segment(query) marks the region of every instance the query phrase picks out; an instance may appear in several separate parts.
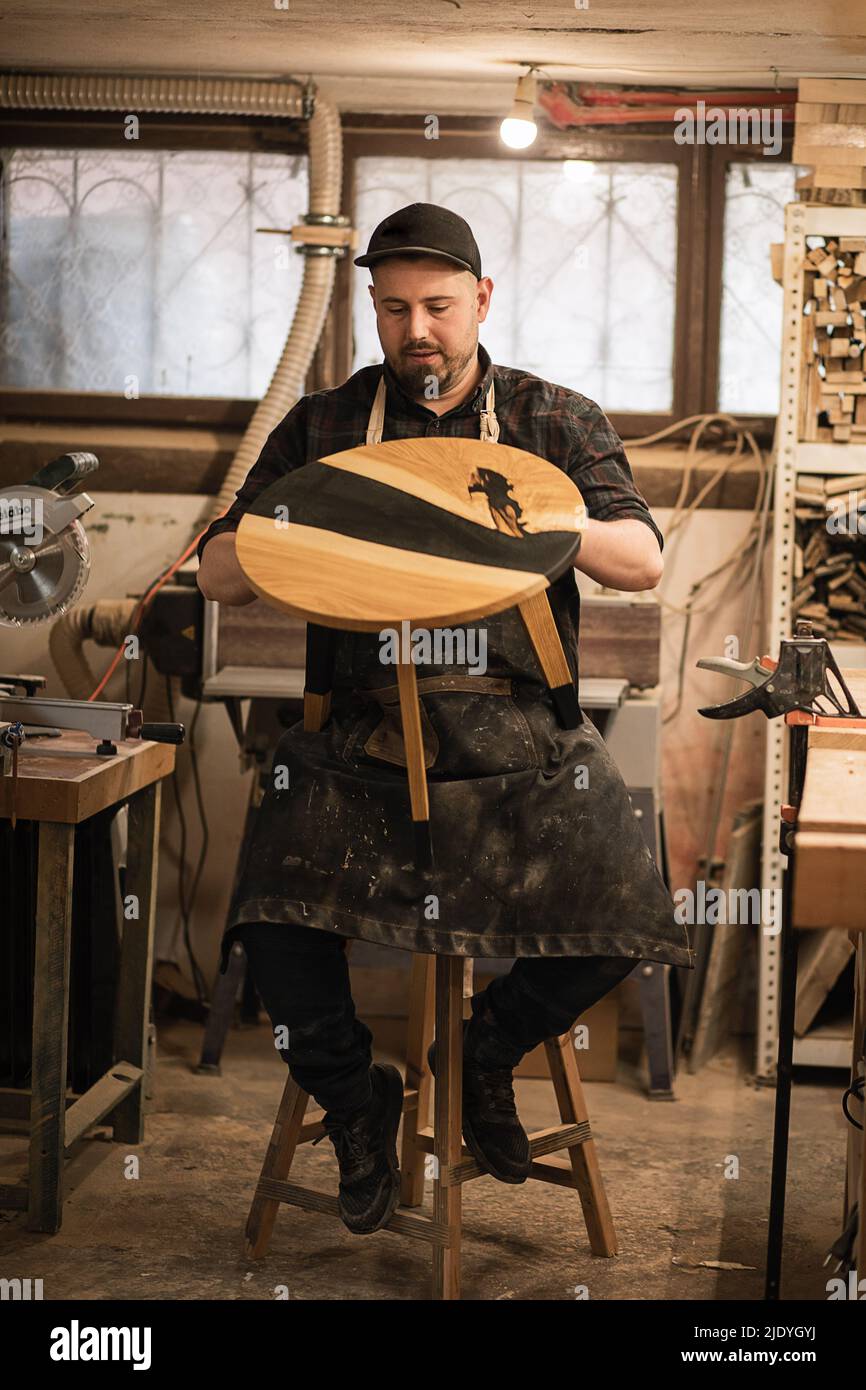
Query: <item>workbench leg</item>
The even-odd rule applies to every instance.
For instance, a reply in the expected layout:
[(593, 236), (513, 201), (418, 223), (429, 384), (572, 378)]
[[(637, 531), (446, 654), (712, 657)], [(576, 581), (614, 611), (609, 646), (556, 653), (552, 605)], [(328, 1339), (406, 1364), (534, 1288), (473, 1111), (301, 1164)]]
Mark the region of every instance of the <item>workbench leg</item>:
[[(161, 784), (156, 782), (136, 793), (129, 801), (128, 841), (122, 940), (120, 953), (114, 1039), (114, 1058), (145, 1070), (151, 992), (159, 837)], [(114, 1141), (137, 1144), (143, 1139), (143, 1088), (140, 1083), (113, 1111), (111, 1118)], [(128, 910), (136, 915), (126, 916)]]
[(32, 1047), (32, 1071), (28, 1229), (51, 1233), (59, 1231), (62, 1220), (62, 1195), (65, 1142), (65, 1115), (74, 843), (75, 826), (42, 821), (39, 830)]

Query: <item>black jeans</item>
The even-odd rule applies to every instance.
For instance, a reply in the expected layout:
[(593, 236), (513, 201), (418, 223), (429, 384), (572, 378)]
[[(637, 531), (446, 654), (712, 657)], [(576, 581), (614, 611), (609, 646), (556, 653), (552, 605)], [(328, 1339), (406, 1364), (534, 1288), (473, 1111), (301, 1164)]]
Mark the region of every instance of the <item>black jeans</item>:
[[(355, 1014), (343, 937), (316, 928), (257, 922), (236, 930), (246, 952), (253, 979), (275, 1029), (284, 1028), (287, 1045), (279, 1049), (293, 1079), (326, 1110), (348, 1111), (364, 1105), (370, 1096), (371, 1032)], [(496, 977), (472, 1001), (473, 1015), (487, 1007), (495, 1022), (498, 1064), (516, 1066), (523, 1054), (546, 1039), (567, 1031), (578, 1017), (632, 971), (637, 963), (632, 957), (520, 957), (506, 975)]]

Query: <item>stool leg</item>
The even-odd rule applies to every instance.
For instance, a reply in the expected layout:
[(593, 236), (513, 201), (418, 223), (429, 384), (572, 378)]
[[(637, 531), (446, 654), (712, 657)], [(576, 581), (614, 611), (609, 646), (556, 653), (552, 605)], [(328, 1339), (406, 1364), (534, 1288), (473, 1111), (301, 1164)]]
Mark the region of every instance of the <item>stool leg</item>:
[(562, 644), (546, 591), (542, 591), (518, 605), (535, 653), (548, 684), (559, 719), (565, 728), (577, 728), (581, 721), (580, 709), (572, 675), (566, 659)]
[(433, 1300), (455, 1300), (460, 1296), (461, 1186), (448, 1181), (450, 1173), (462, 1158), (462, 1069), (463, 1035), (462, 1016), (463, 958), (448, 955), (436, 957), (436, 1011), (437, 1075), (435, 1092), (434, 1153), (436, 1160), (434, 1184), (433, 1221), (447, 1228), (448, 1244), (433, 1246)]
[(432, 1077), (425, 1057), (434, 1032), (434, 957), (415, 955), (412, 962), (406, 1056), (406, 1089), (417, 1089), (417, 1106), (404, 1112), (401, 1153), (401, 1206), (418, 1207), (423, 1203), (426, 1156), (417, 1146), (417, 1133), (428, 1126)]
[[(284, 1181), (290, 1170), (309, 1099), (308, 1095), (289, 1075), (287, 1079), (263, 1165), (260, 1177)], [(245, 1231), (245, 1253), (249, 1259), (262, 1259), (266, 1253), (280, 1203), (277, 1199), (261, 1196), (257, 1190), (250, 1208)]]
[(406, 755), (412, 817), (415, 834), (415, 864), (419, 872), (429, 870), (432, 865), (432, 847), (429, 822), (429, 806), (416, 671), (413, 663), (400, 661), (397, 666), (397, 672), (403, 736)]
[[(568, 1148), (574, 1185), (578, 1192), (593, 1255), (612, 1256), (617, 1253), (617, 1242), (611, 1214), (601, 1174), (594, 1140), (590, 1139)], [(570, 1031), (545, 1042), (546, 1054), (562, 1121), (567, 1124), (588, 1122), (588, 1114)]]
[(306, 634), (306, 656), (304, 702), (304, 730), (318, 732), (327, 720), (330, 710), (337, 635), (336, 631), (308, 622)]

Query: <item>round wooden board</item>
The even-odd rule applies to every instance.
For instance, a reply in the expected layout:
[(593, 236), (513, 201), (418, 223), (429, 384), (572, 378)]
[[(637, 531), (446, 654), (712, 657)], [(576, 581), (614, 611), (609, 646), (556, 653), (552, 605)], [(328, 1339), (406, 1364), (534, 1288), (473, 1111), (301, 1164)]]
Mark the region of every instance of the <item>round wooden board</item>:
[(297, 469), (265, 490), (242, 519), (237, 534), (237, 558), (252, 589), (273, 606), (325, 626), (372, 632), (408, 619), (419, 624), (467, 622), (517, 604), (543, 590), (575, 560), (587, 515), (580, 491), (563, 471), (545, 460), (510, 446), (467, 439), (421, 438), (359, 446)]

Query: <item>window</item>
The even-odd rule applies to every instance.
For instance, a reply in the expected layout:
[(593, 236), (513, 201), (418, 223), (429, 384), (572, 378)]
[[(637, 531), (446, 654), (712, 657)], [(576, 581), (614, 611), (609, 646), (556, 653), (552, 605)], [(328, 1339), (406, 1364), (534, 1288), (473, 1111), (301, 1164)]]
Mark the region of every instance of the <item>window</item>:
[(306, 156), (250, 152), (21, 149), (3, 151), (3, 196), (8, 230), (0, 273), (4, 320), (0, 332), (0, 386), (54, 390), (207, 397), (260, 397), (266, 389), (286, 337), (299, 291), (303, 265), (286, 237), (258, 234), (257, 227), (291, 228), (308, 206)]
[[(481, 253), (483, 270), (495, 283), (491, 312), (479, 335), (494, 361), (529, 371), (602, 402), (607, 411), (669, 411), (672, 407), (677, 234), (677, 168), (674, 164), (555, 159), (533, 160), (385, 157), (359, 157), (356, 162), (356, 218), (362, 247), (377, 223), (394, 209), (414, 201), (439, 202), (464, 216), (473, 228)], [(355, 368), (382, 360), (364, 272), (356, 275), (354, 293)]]
[(784, 241), (784, 205), (796, 199), (795, 180), (807, 170), (793, 164), (754, 160), (729, 163), (726, 171), (723, 239), (722, 300), (718, 392), (719, 410), (732, 414), (757, 413), (776, 415), (779, 402), (783, 289), (771, 277), (769, 244)]
[[(420, 117), (343, 116), (348, 202), (362, 245), (383, 215), (414, 199), (442, 202), (465, 215), (474, 227), (496, 293), (480, 337), (495, 360), (540, 374), (598, 400), (624, 439), (647, 434), (683, 417), (717, 408), (754, 416), (753, 426), (767, 439), (778, 398), (781, 292), (770, 276), (768, 243), (783, 239), (784, 205), (796, 196), (788, 139), (778, 158), (757, 157), (749, 147), (677, 146), (663, 129), (544, 131), (528, 156), (507, 157), (487, 117), (444, 121), (437, 141), (424, 141)], [(5, 235), (0, 260), (0, 387), (7, 416), (29, 418), (38, 391), (40, 412), (60, 418), (69, 410), (95, 412), (97, 418), (244, 423), (268, 384), (291, 323), (304, 267), (287, 236), (259, 234), (258, 227), (290, 229), (307, 207), (307, 162), (302, 133), (290, 123), (163, 119), (157, 149), (118, 149), (115, 127), (98, 112), (74, 124), (0, 113)], [(308, 378), (308, 389), (337, 384), (357, 366), (382, 360), (364, 272), (339, 261), (332, 314)], [(87, 391), (89, 404), (69, 398)]]

